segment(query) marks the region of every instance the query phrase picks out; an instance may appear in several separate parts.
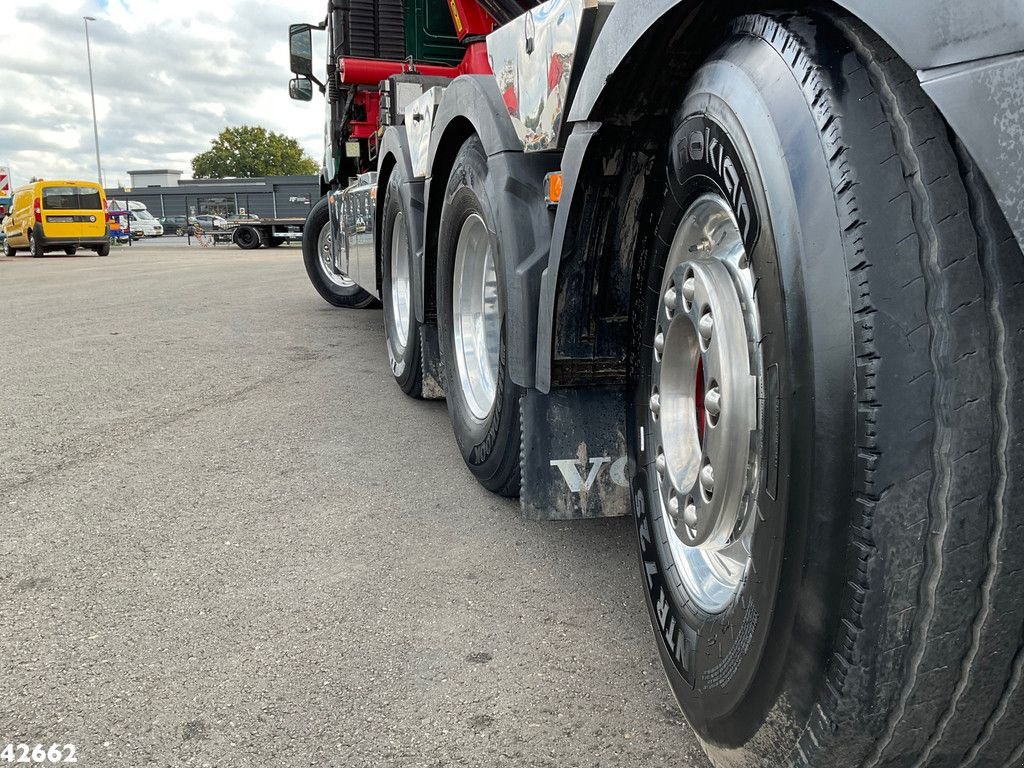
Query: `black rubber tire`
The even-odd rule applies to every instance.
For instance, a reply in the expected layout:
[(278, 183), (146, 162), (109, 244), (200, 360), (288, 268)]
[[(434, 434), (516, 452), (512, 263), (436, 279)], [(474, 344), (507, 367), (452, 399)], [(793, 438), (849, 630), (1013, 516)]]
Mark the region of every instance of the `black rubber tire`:
[(28, 237), (28, 248), (29, 252), (33, 258), (38, 258), (43, 257), (45, 253), (45, 249), (32, 232), (29, 232)]
[(265, 246), (269, 248), (274, 248), (279, 247), (286, 242), (284, 238), (276, 236), (271, 236), (266, 239)]
[(110, 242), (106, 242), (96, 247), (96, 252), (98, 256), (103, 257), (109, 256), (111, 248)]
[(175, 231), (175, 235), (179, 237), (181, 237), (185, 236), (186, 232), (185, 228), (183, 227), (177, 227)]
[(3, 245), (3, 255), (6, 257), (13, 257), (17, 255), (17, 249), (10, 246), (9, 242), (6, 238)]
[(246, 250), (256, 249), (262, 246), (262, 239), (261, 235), (257, 229), (251, 226), (245, 225), (237, 227), (232, 237), (235, 244), (241, 249)]
[[(422, 398), (422, 370), (420, 326), (411, 307), (407, 339), (404, 349), (393, 336), (394, 310), (392, 292), (392, 255), (393, 235), (399, 214), (403, 212), (401, 224), (405, 229), (406, 243), (413, 244), (412, 230), (413, 220), (408, 212), (403, 211), (401, 187), (405, 180), (400, 166), (396, 166), (391, 172), (385, 194), (379, 231), (381, 235), (381, 293), (383, 309), (385, 340), (389, 361), (394, 378), (403, 392), (415, 398)], [(407, 246), (406, 254), (410, 279), (413, 273), (413, 254), (411, 248)]]
[[(745, 16), (734, 23), (731, 36), (696, 73), (673, 123), (664, 209), (648, 259), (640, 259), (634, 291), (634, 384), (629, 423), (633, 492), (645, 591), (659, 651), (674, 693), (715, 765), (828, 767), (1011, 766), (1024, 756), (1024, 644), (1024, 281), (1024, 258), (968, 160), (962, 170), (945, 125), (909, 68), (875, 35), (849, 17), (784, 14)], [(666, 552), (650, 441), (641, 448), (640, 428), (647, 424), (651, 348), (662, 267), (679, 219), (696, 192), (711, 185), (731, 201), (742, 224), (741, 197), (759, 224), (747, 249), (757, 272), (766, 377), (758, 516), (750, 569), (733, 603), (718, 615), (703, 614), (686, 600)], [(689, 154), (696, 125), (722, 129), (722, 154), (700, 166)]]
[(69, 246), (64, 248), (64, 253), (69, 256), (74, 256), (77, 252), (77, 248), (73, 246)]
[(320, 272), (318, 246), (318, 241), (321, 230), (326, 226), (330, 226), (328, 203), (328, 198), (324, 197), (313, 206), (307, 218), (303, 231), (302, 245), (303, 259), (308, 277), (322, 298), (334, 306), (349, 308), (367, 308), (377, 306), (378, 302), (375, 297), (356, 284), (349, 286), (339, 286), (329, 282)]
[[(472, 135), (464, 144), (455, 159), (445, 193), (440, 220), (437, 259), (437, 302), (438, 336), (448, 409), (456, 440), (468, 468), (484, 487), (503, 496), (514, 497), (519, 495), (521, 482), (520, 465), (520, 400), (523, 390), (511, 380), (507, 359), (507, 334), (505, 311), (508, 302), (503, 269), (504, 264), (500, 244), (494, 235), (495, 207), (488, 194), (486, 181), (488, 172), (487, 158), (480, 140)], [(483, 422), (475, 419), (465, 400), (461, 386), (455, 379), (458, 375), (454, 347), (453, 316), (453, 282), (456, 244), (464, 221), (473, 213), (480, 215), (492, 236), (499, 298), (502, 310), (499, 360), (495, 404)]]

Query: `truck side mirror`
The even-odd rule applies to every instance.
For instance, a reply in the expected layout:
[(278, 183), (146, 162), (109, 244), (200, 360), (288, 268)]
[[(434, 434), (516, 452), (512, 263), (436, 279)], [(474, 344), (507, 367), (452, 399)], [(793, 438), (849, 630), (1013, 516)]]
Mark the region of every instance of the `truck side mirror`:
[(308, 102), (312, 100), (313, 94), (313, 83), (308, 79), (304, 77), (298, 77), (289, 80), (289, 95), (291, 99)]
[(309, 24), (291, 24), (289, 28), (289, 38), (290, 66), (293, 73), (300, 76), (312, 76), (313, 72), (312, 42), (311, 29)]

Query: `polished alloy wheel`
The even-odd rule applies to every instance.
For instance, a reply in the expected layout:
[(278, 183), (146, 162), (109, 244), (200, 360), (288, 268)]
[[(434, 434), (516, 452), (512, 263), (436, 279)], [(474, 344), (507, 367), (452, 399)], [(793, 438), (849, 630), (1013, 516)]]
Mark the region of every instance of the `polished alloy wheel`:
[(466, 402), (473, 417), (482, 421), (488, 416), (496, 399), (500, 343), (500, 310), (494, 256), (490, 237), (483, 219), (473, 212), (462, 225), (456, 246), (452, 306), (455, 355), (457, 363), (459, 382)]
[(396, 352), (401, 353), (407, 347), (411, 317), (411, 295), (410, 262), (408, 250), (408, 241), (403, 214), (400, 210), (395, 217), (392, 231), (391, 254), (391, 269), (392, 335), (396, 348)]
[(665, 267), (652, 350), (652, 385), (648, 403), (656, 468), (667, 541), (687, 595), (702, 609), (713, 614), (724, 609), (736, 594), (750, 561), (750, 545), (757, 516), (756, 499), (760, 437), (758, 405), (763, 380), (759, 347), (760, 325), (754, 291), (755, 280), (735, 218), (724, 199), (714, 193), (697, 198), (686, 212), (674, 238)]
[(317, 243), (317, 251), (320, 257), (318, 263), (324, 279), (337, 286), (345, 288), (353, 287), (355, 283), (347, 275), (336, 270), (334, 265), (331, 246), (332, 242), (331, 227), (329, 222), (321, 229)]

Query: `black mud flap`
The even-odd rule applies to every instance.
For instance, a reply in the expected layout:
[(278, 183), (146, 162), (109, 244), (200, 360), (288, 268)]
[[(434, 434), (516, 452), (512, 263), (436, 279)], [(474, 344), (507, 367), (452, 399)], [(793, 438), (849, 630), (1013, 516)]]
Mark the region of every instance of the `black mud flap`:
[(440, 356), (438, 342), (438, 330), (436, 324), (422, 324), (420, 328), (420, 341), (422, 373), (422, 399), (439, 400), (446, 399), (440, 371)]
[(584, 389), (559, 389), (546, 394), (530, 389), (521, 401), (522, 445), (521, 468), (522, 472), (521, 505), (524, 516), (535, 519), (575, 519), (629, 515), (629, 504), (624, 393), (612, 390)]

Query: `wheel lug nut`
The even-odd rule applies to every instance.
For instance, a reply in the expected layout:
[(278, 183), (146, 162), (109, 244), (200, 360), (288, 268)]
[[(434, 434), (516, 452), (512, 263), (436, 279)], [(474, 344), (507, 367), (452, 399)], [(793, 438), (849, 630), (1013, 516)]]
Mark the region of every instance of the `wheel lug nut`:
[(699, 328), (699, 332), (701, 337), (705, 343), (709, 342), (711, 338), (714, 325), (713, 317), (710, 312), (707, 312), (701, 316), (698, 324)]
[(711, 417), (716, 418), (720, 415), (721, 405), (721, 394), (719, 386), (714, 386), (707, 391), (705, 395), (705, 409)]
[(709, 463), (704, 465), (700, 472), (700, 481), (702, 486), (707, 493), (711, 494), (714, 488), (714, 477), (712, 465)]
[(655, 337), (654, 342), (654, 347), (656, 351), (659, 355), (663, 353), (665, 344), (665, 338), (663, 333), (659, 332)]
[(658, 393), (654, 393), (650, 399), (649, 406), (651, 411), (653, 415), (658, 416), (660, 413), (660, 396)]
[(677, 299), (677, 292), (674, 286), (670, 286), (664, 294), (664, 303), (666, 308), (670, 313), (675, 311), (675, 307)]
[(671, 496), (668, 502), (668, 509), (669, 515), (673, 518), (677, 518), (679, 513), (679, 502), (677, 496)]
[(683, 518), (684, 524), (691, 529), (697, 527), (697, 512), (696, 507), (692, 500), (690, 500), (684, 509)]
[(658, 474), (663, 476), (665, 474), (667, 467), (667, 462), (665, 457), (663, 453), (659, 453), (656, 459), (656, 467)]
[(691, 276), (685, 280), (682, 287), (684, 299), (689, 303), (693, 301), (695, 293), (695, 279)]

